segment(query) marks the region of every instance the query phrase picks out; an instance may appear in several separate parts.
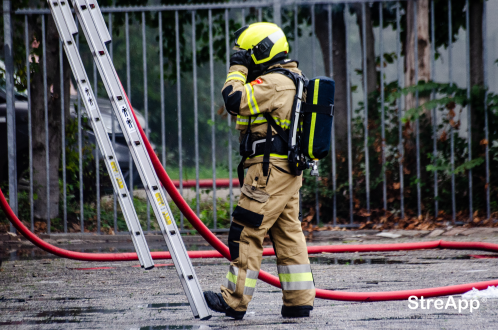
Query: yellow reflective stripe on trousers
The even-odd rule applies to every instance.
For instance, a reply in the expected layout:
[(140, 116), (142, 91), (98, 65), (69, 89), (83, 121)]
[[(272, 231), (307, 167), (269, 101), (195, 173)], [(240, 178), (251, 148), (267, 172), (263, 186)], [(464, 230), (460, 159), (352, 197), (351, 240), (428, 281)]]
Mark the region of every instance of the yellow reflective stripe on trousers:
[(260, 113), (260, 111), (258, 105), (254, 96), (254, 90), (252, 85), (250, 84), (246, 84), (243, 86), (245, 86), (247, 94), (247, 98), (249, 107), (251, 112), (251, 114), (256, 114)]
[[(313, 144), (315, 128), (316, 118), (316, 114), (314, 111), (312, 114), (310, 132), (309, 140), (308, 153), (310, 157), (310, 158), (314, 159), (313, 152)], [(317, 79), (315, 80), (314, 91), (313, 100), (313, 104), (317, 104), (318, 100), (319, 81), (321, 80)]]
[[(258, 276), (260, 271), (255, 271), (248, 269), (246, 271), (246, 277), (244, 285), (244, 290), (243, 295), (253, 295), (257, 281)], [(238, 280), (239, 270), (236, 266), (231, 265), (225, 279), (225, 287), (230, 290), (234, 292), (236, 291), (237, 282)]]
[(238, 268), (234, 266), (230, 266), (229, 271), (226, 276), (225, 285), (225, 287), (229, 289), (230, 290), (235, 291), (236, 287), (237, 280), (238, 276)]
[(248, 269), (247, 269), (246, 273), (246, 277), (244, 290), (243, 294), (252, 296), (255, 290), (255, 285), (256, 287), (257, 280), (259, 273), (259, 271), (255, 271)]
[(246, 278), (245, 285), (247, 287), (255, 288), (254, 287), (256, 286), (257, 280), (258, 279), (254, 279)]
[(280, 282), (283, 290), (309, 290), (314, 289), (313, 277), (311, 272), (311, 268), (309, 264), (305, 264), (301, 265), (288, 265), (284, 266), (278, 265), (277, 267), (279, 275)]
[(311, 273), (296, 273), (294, 274), (279, 274), (279, 278), (281, 282), (296, 282), (309, 281), (313, 281), (313, 278)]
[(245, 85), (246, 80), (246, 76), (241, 72), (240, 71), (236, 71), (228, 74), (225, 83), (230, 80), (237, 80), (242, 81)]
[(237, 275), (235, 275), (230, 272), (228, 272), (226, 278), (231, 282), (236, 283), (237, 281)]

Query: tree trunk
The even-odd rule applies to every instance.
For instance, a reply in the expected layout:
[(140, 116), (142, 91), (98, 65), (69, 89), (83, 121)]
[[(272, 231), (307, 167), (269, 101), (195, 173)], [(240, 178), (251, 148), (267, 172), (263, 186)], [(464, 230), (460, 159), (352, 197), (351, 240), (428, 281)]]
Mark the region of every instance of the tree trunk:
[(482, 25), (483, 5), (482, 1), (476, 0), (478, 1), (469, 1), (470, 37), (470, 54), (471, 86), (479, 85), (482, 86), (484, 81), (483, 49), (483, 36)]
[[(484, 151), (485, 145), (480, 144), (485, 137), (484, 132), (484, 74), (483, 51), (483, 33), (482, 26), (483, 4), (481, 0), (469, 1), (469, 23), (470, 65), (470, 84), (472, 89), (470, 109), (471, 113), (471, 121), (470, 126), (471, 130), (472, 154), (473, 159), (484, 156)], [(486, 182), (482, 174), (485, 172), (485, 163), (473, 169), (473, 188), (475, 192), (484, 192)], [(474, 209), (485, 209), (485, 202), (479, 199), (474, 199)]]
[[(346, 37), (344, 14), (344, 6), (333, 6), (332, 21), (332, 26), (333, 78), (335, 81), (335, 110), (334, 123), (336, 142), (336, 150), (339, 152), (347, 150), (347, 87)], [(325, 9), (317, 13), (316, 17), (315, 32), (320, 44), (325, 66), (326, 76), (331, 76), (331, 69), (329, 63), (329, 43), (327, 10)]]
[[(428, 82), (431, 79), (430, 74), (430, 51), (429, 28), (429, 0), (417, 0), (417, 30), (418, 38), (417, 42), (418, 48), (418, 58), (416, 62), (415, 57), (414, 35), (415, 36), (413, 28), (414, 22), (414, 0), (409, 0), (407, 3), (407, 18), (405, 50), (405, 87), (416, 85), (421, 80)], [(410, 109), (415, 107), (415, 95), (410, 94), (406, 96), (406, 109)], [(419, 97), (420, 105), (426, 103), (429, 99), (429, 97)], [(415, 66), (418, 62), (418, 81), (416, 81), (415, 72)], [(429, 117), (431, 112), (426, 112)]]
[[(375, 59), (375, 41), (374, 37), (372, 21), (371, 16), (371, 10), (370, 6), (366, 4), (365, 9), (366, 41), (366, 68), (363, 67), (363, 59), (362, 62), (362, 68), (363, 72), (366, 72), (367, 88), (366, 92), (369, 97), (377, 88), (377, 73)], [(357, 3), (353, 5), (353, 7), (356, 13), (357, 23), (359, 28), (360, 38), (362, 53), (362, 60), (364, 51), (363, 48), (363, 17), (362, 4)], [(375, 104), (369, 101), (370, 106), (375, 108)], [(362, 81), (362, 87), (363, 85), (363, 79)], [(373, 112), (372, 115), (376, 115)]]
[[(470, 24), (469, 28), (470, 40), (470, 83), (472, 87), (478, 86), (482, 90), (484, 82), (483, 46), (482, 16), (483, 12), (483, 5), (482, 1), (469, 1), (469, 16)], [(481, 97), (477, 97), (472, 103), (471, 127), (472, 129), (472, 144), (474, 145), (474, 149), (479, 146), (479, 141), (484, 138), (483, 129), (484, 125), (482, 103), (483, 102)], [(483, 98), (483, 92), (479, 93)], [(473, 155), (477, 157), (477, 154), (473, 153)]]
[[(52, 17), (49, 14), (46, 18), (46, 45), (41, 44), (42, 39), (40, 26), (35, 17), (29, 22), (32, 29), (32, 39), (40, 43), (38, 47), (38, 64), (32, 74), (31, 87), (33, 159), (33, 178), (34, 192), (37, 196), (34, 205), (34, 218), (47, 220), (47, 201), (50, 201), (50, 218), (59, 217), (59, 170), (61, 150), (61, 125), (65, 124), (65, 118), (61, 118), (59, 40), (58, 32)], [(42, 47), (46, 47), (47, 102), (48, 106), (49, 160), (49, 178), (50, 196), (47, 196), (46, 157), (46, 141), (44, 95), (43, 74), (43, 58)], [(64, 64), (64, 75), (65, 115), (69, 114), (69, 82), (70, 76), (69, 65), (66, 58)]]

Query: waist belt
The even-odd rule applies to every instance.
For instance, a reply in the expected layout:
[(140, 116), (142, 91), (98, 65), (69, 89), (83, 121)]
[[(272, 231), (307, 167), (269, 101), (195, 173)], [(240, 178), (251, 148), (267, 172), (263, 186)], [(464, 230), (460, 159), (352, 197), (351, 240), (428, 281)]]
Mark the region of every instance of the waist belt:
[[(270, 146), (270, 153), (273, 154), (283, 155), (287, 156), (288, 152), (288, 147), (286, 142), (278, 135), (274, 135), (271, 139)], [(252, 141), (251, 145), (252, 153), (246, 158), (252, 158), (258, 156), (263, 156), (265, 152), (266, 144), (266, 137), (261, 139)]]

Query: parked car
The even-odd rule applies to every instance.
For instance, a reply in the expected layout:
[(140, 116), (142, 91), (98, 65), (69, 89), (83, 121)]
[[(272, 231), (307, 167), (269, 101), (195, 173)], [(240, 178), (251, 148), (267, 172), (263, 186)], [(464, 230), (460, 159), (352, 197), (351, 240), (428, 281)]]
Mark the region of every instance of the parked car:
[[(16, 131), (17, 171), (19, 179), (24, 172), (28, 170), (29, 166), (29, 141), (28, 118), (28, 100), (26, 94), (15, 92)], [(114, 121), (115, 137), (116, 144), (115, 147), (115, 153), (122, 171), (126, 183), (128, 186), (130, 173), (129, 164), (129, 151), (124, 136), (116, 118)], [(4, 87), (0, 87), (0, 155), (7, 155), (8, 151), (7, 142), (6, 108), (6, 95)], [(97, 100), (108, 135), (112, 142), (112, 108), (109, 99), (105, 98), (98, 98)], [(0, 183), (4, 182), (8, 182), (8, 157), (3, 156), (0, 160)], [(83, 132), (87, 139), (88, 143), (97, 144), (93, 130), (83, 127)], [(77, 117), (75, 105), (77, 102), (77, 96), (71, 96), (69, 115), (73, 118)], [(143, 187), (137, 169), (133, 165), (133, 185), (139, 187)], [(144, 117), (140, 112), (136, 111), (136, 115), (140, 124), (144, 130), (148, 130)], [(82, 117), (86, 117), (86, 112), (82, 103)]]

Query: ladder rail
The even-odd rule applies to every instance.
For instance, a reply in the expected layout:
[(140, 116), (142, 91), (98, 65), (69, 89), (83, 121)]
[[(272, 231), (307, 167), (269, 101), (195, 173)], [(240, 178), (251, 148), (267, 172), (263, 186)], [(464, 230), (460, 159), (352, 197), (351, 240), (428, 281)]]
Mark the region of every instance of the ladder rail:
[(114, 111), (117, 117), (125, 138), (142, 181), (149, 201), (152, 207), (164, 238), (170, 252), (181, 282), (191, 307), (194, 316), (203, 319), (207, 319), (211, 317), (200, 286), (199, 282), (189, 258), (178, 228), (166, 199), (166, 195), (158, 178), (144, 144), (132, 112), (133, 111), (108, 52), (106, 45), (112, 40), (105, 25), (100, 9), (96, 0), (72, 0), (74, 9), (91, 50), (95, 62), (103, 81)]
[(63, 0), (47, 0), (60, 36), (62, 43), (80, 92), (98, 144), (111, 179), (114, 190), (117, 194), (121, 208), (132, 238), (133, 243), (139, 259), (141, 266), (146, 269), (150, 269), (154, 267), (154, 263), (129, 193), (124, 181), (122, 173), (113, 148), (103, 122), (99, 107), (75, 43), (74, 36), (78, 31), (68, 3)]

